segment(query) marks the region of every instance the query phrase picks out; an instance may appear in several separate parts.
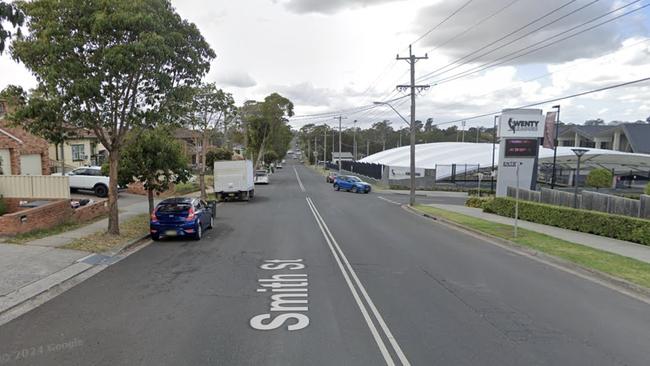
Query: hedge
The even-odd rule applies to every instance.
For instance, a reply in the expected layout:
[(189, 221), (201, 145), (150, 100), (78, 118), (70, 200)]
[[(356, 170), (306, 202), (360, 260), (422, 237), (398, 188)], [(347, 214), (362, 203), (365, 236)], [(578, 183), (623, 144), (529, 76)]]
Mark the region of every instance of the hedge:
[[(612, 238), (634, 242), (650, 246), (650, 220), (641, 219), (618, 215), (614, 215), (600, 212), (576, 209), (524, 201), (519, 201), (519, 218), (528, 221)], [(515, 207), (515, 200), (510, 198), (496, 198), (483, 204), (483, 211), (509, 217), (514, 217)]]
[(465, 203), (465, 205), (469, 207), (480, 208), (484, 208), (485, 203), (492, 200), (492, 198), (483, 198), (475, 196), (471, 196), (473, 197), (469, 197)]
[(7, 209), (6, 206), (4, 199), (1, 195), (0, 197), (0, 216), (4, 215), (5, 214)]

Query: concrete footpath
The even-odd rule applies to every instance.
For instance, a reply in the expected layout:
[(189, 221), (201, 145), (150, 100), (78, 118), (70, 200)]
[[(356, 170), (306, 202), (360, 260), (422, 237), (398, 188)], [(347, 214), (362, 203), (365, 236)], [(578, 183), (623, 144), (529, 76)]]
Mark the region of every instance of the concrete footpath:
[[(635, 259), (648, 263), (650, 263), (650, 247), (643, 245), (586, 233), (579, 232), (546, 225), (519, 220), (518, 224), (520, 228), (526, 229), (568, 241)], [(481, 209), (463, 206), (443, 204), (430, 204), (430, 206), (501, 224), (514, 225), (514, 219), (484, 212)]]

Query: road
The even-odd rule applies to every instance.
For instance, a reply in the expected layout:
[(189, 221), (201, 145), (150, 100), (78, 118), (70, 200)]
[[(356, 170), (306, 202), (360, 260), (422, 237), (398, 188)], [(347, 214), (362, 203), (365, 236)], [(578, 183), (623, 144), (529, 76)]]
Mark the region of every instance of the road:
[(47, 303), (0, 328), (0, 364), (49, 365), (383, 365), (650, 365), (650, 306), (601, 285), (410, 214), (399, 205), (406, 197), (373, 193), (367, 195), (333, 191), (323, 178), (304, 166), (290, 164), (271, 177), (271, 185), (256, 188), (256, 198), (249, 203), (226, 203), (218, 207), (217, 226), (200, 241), (165, 241), (148, 246)]

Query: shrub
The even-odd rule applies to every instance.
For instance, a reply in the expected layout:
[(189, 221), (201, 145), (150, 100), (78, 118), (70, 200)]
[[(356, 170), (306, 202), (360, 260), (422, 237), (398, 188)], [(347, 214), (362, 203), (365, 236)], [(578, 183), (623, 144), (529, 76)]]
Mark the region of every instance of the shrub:
[[(641, 219), (592, 211), (576, 209), (524, 201), (519, 201), (519, 218), (533, 222), (613, 238), (634, 242), (650, 246), (650, 221)], [(503, 216), (514, 217), (515, 205), (515, 200), (510, 198), (497, 198), (485, 202), (483, 208), (485, 212), (493, 213)]]
[(466, 206), (470, 207), (479, 208), (483, 209), (485, 204), (489, 201), (493, 200), (491, 199), (493, 198), (482, 198), (474, 196), (473, 197), (469, 197), (465, 204)]
[(4, 199), (1, 195), (0, 198), (0, 216), (4, 215), (6, 213), (7, 209)]
[(598, 168), (600, 169), (595, 169), (590, 171), (586, 179), (586, 185), (597, 189), (602, 188), (606, 188), (611, 187), (612, 183), (613, 176), (610, 170), (602, 168)]
[(650, 195), (650, 183), (648, 183), (645, 188), (645, 193), (646, 195)]

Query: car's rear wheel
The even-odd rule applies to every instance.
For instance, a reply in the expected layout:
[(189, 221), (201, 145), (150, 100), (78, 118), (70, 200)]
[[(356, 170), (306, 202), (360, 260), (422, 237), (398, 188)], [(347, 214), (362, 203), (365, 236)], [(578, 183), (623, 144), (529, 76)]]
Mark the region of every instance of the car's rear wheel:
[(201, 240), (202, 236), (202, 225), (200, 221), (197, 221), (196, 233), (195, 234), (194, 239), (198, 241), (199, 240)]
[(214, 226), (214, 217), (211, 216), (210, 221), (210, 225), (209, 223), (208, 229), (212, 229)]
[(358, 188), (355, 186), (353, 186), (351, 190), (353, 194), (354, 193), (358, 193)]
[(106, 197), (108, 194), (108, 187), (102, 184), (99, 184), (95, 186), (93, 190), (96, 196), (101, 197)]
[(334, 184), (334, 188), (337, 192), (338, 190), (339, 192), (340, 188), (338, 184)]

